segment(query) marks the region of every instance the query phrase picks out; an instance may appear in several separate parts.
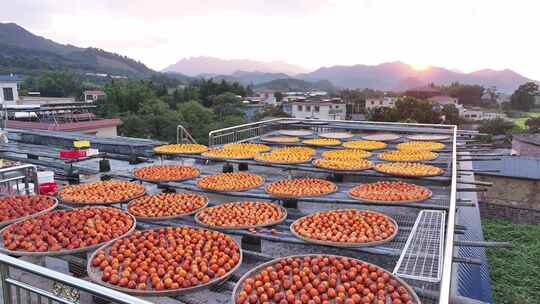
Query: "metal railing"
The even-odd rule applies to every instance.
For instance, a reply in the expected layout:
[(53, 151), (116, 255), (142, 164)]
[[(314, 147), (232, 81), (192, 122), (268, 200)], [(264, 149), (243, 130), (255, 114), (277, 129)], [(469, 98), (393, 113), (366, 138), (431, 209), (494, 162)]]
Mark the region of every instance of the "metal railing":
[(455, 228), (456, 206), (457, 184), (457, 126), (453, 126), (452, 157), (452, 163), (451, 167), (452, 173), (450, 197), (450, 203), (447, 218), (447, 226), (444, 247), (444, 253), (442, 275), (440, 286), (440, 291), (439, 304), (445, 304), (449, 303), (451, 295), (452, 265), (453, 261), (454, 238)]
[(403, 131), (404, 128), (410, 128), (412, 133), (412, 131), (438, 133), (452, 135), (452, 125), (426, 124), (391, 122), (358, 121), (344, 120), (319, 120), (300, 118), (277, 118), (268, 120), (244, 124), (236, 126), (215, 130), (209, 132), (209, 146), (220, 146), (228, 143), (243, 142), (256, 139), (269, 133), (285, 127), (291, 122), (297, 122), (298, 125), (306, 124), (307, 125), (312, 122), (325, 123), (329, 125), (314, 125), (310, 127), (329, 131), (334, 129), (339, 130), (356, 130), (363, 129), (373, 131), (381, 130), (392, 131)]
[(187, 130), (186, 128), (181, 125), (178, 125), (177, 128), (177, 144), (188, 143), (194, 144), (198, 143), (196, 141)]
[[(27, 164), (18, 165), (0, 168), (0, 192), (8, 194), (12, 194), (14, 191), (17, 194), (31, 194), (30, 187), (30, 181), (33, 185), (33, 193), (38, 193), (37, 168), (35, 165)], [(21, 182), (23, 185), (23, 189), (21, 189)]]
[(73, 288), (77, 290), (86, 292), (94, 296), (113, 303), (126, 304), (152, 304), (150, 302), (86, 281), (21, 260), (4, 254), (0, 254), (0, 281), (2, 288), (3, 304), (20, 303), (50, 303), (77, 304), (76, 301), (61, 297), (48, 290), (40, 288), (17, 279), (10, 276), (10, 270), (15, 269), (38, 276), (40, 278), (54, 281)]

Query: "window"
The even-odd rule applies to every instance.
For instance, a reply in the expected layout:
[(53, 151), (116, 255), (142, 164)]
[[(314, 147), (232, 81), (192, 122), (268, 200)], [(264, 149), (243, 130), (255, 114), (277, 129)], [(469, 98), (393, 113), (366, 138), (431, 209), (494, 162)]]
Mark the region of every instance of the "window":
[(319, 112), (320, 108), (319, 106), (314, 106), (314, 110), (315, 112)]
[(11, 88), (3, 88), (3, 92), (4, 100), (7, 101), (12, 101), (14, 100), (13, 89)]
[(298, 105), (298, 107), (297, 105), (298, 111), (302, 111), (303, 110), (302, 105)]
[(371, 103), (371, 105), (374, 105), (375, 103), (376, 102), (372, 100)]
[(311, 106), (306, 106), (306, 111), (309, 111), (307, 112), (311, 111)]
[(383, 100), (379, 101), (379, 105), (383, 105), (383, 101), (381, 101)]

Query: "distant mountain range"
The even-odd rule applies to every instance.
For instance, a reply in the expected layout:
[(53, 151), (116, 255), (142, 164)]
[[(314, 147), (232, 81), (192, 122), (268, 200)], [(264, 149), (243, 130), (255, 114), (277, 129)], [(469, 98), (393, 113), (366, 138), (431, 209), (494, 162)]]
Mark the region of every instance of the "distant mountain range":
[(283, 73), (291, 75), (308, 72), (305, 68), (295, 65), (279, 61), (266, 62), (243, 59), (235, 59), (229, 60), (212, 57), (201, 56), (199, 57), (191, 57), (182, 59), (176, 63), (169, 66), (162, 71), (167, 72), (175, 72), (184, 74), (190, 76), (197, 76), (203, 74), (229, 75), (239, 71), (269, 73)]
[(70, 45), (64, 45), (31, 33), (15, 23), (0, 23), (0, 73), (32, 74), (48, 70), (67, 69), (79, 72), (101, 73), (126, 76), (146, 76), (157, 73), (140, 62), (127, 57), (95, 48), (82, 48)]
[(487, 87), (495, 86), (500, 90), (506, 92), (512, 92), (520, 85), (531, 80), (511, 70), (506, 69), (501, 71), (485, 69), (469, 73), (454, 71), (445, 68), (437, 67), (431, 67), (425, 70), (416, 70), (409, 65), (401, 62), (391, 62), (372, 66), (368, 65), (339, 66), (325, 67), (321, 68), (309, 73), (297, 75), (296, 77), (307, 80), (315, 81), (320, 80), (328, 80), (339, 87), (352, 88), (367, 88), (394, 91), (401, 91), (410, 88), (425, 85), (431, 83), (442, 85), (457, 82), (468, 84), (479, 84)]

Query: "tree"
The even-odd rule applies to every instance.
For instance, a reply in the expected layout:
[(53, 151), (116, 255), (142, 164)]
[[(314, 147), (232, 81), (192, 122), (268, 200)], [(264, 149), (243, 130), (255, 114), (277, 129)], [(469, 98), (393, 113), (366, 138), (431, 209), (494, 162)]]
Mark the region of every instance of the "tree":
[(458, 82), (454, 82), (449, 86), (442, 89), (447, 94), (453, 97), (458, 98), (459, 103), (465, 105), (481, 105), (482, 101), (481, 100), (485, 90), (485, 88), (479, 85), (472, 85), (462, 84)]
[(274, 96), (276, 100), (276, 102), (281, 102), (283, 99), (283, 93), (279, 91), (275, 91), (277, 92), (274, 92)]
[(28, 91), (39, 91), (42, 97), (74, 97), (78, 98), (82, 95), (83, 87), (82, 81), (79, 75), (66, 71), (51, 71), (43, 74), (37, 78), (28, 78), (25, 82), (24, 87), (28, 89)]
[(518, 110), (525, 111), (529, 111), (534, 105), (535, 99), (535, 95), (539, 93), (539, 88), (538, 84), (532, 82), (528, 82), (520, 86), (512, 95), (510, 100), (513, 109)]
[(436, 124), (441, 122), (441, 114), (434, 110), (432, 105), (429, 101), (421, 100), (411, 97), (405, 97), (396, 101), (394, 110), (395, 110), (400, 120), (408, 119), (412, 119), (419, 123), (429, 123)]
[(181, 117), (179, 113), (170, 109), (168, 104), (157, 98), (153, 98), (144, 102), (137, 113), (143, 122), (144, 129), (148, 137), (169, 141), (174, 140), (176, 133), (176, 126), (181, 124)]
[(505, 135), (509, 133), (515, 126), (516, 125), (512, 122), (501, 118), (495, 118), (497, 119), (485, 120), (481, 121), (480, 125), (478, 129), (479, 132), (494, 135)]
[(146, 101), (155, 98), (156, 95), (151, 85), (146, 82), (138, 80), (114, 80), (107, 84), (106, 83), (104, 90), (107, 96), (108, 103), (115, 104), (120, 114), (129, 112), (136, 113), (141, 105)]
[(531, 118), (528, 118), (530, 119), (526, 120), (525, 124), (528, 129), (528, 132), (533, 133), (540, 133), (540, 117), (535, 117)]
[(197, 142), (205, 144), (208, 142), (208, 133), (213, 129), (215, 129), (215, 123), (214, 114), (212, 110), (202, 106), (199, 102), (195, 101), (190, 101), (178, 105), (177, 110), (180, 115), (181, 119), (181, 123), (191, 134)]
[(233, 93), (227, 92), (217, 96), (212, 99), (212, 108), (220, 121), (226, 116), (234, 115), (235, 116), (242, 116), (245, 114), (239, 109), (243, 106), (240, 99)]
[(459, 110), (452, 104), (448, 104), (443, 106), (442, 113), (444, 116), (444, 123), (447, 124), (455, 125), (459, 124)]

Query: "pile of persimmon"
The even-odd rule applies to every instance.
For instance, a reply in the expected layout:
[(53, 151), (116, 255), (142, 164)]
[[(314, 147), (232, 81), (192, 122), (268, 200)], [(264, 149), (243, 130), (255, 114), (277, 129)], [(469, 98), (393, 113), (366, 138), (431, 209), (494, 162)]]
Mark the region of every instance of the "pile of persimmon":
[(271, 194), (278, 196), (292, 197), (309, 196), (319, 196), (328, 194), (333, 192), (337, 190), (337, 186), (333, 183), (325, 180), (312, 178), (298, 178), (294, 179), (288, 179), (280, 180), (273, 182), (266, 187), (266, 191)]
[(334, 303), (349, 304), (364, 303), (385, 304), (389, 303), (400, 304), (419, 304), (414, 302), (415, 295), (388, 272), (377, 266), (352, 258), (329, 255), (312, 255), (308, 256), (294, 256), (277, 259), (270, 265), (253, 272), (244, 280), (239, 282), (236, 288), (237, 292), (233, 300), (235, 304), (276, 303), (299, 303)]
[(346, 245), (363, 244), (387, 240), (395, 235), (397, 228), (393, 221), (386, 215), (376, 212), (353, 209), (343, 209), (339, 210), (325, 211), (305, 216), (295, 221), (290, 227), (293, 232), (306, 239)]
[(367, 158), (371, 156), (371, 152), (359, 149), (339, 149), (337, 150), (332, 150), (326, 151), (321, 154), (321, 157), (325, 159), (360, 159)]
[(378, 158), (382, 160), (391, 161), (422, 161), (433, 160), (437, 158), (438, 154), (434, 152), (429, 151), (413, 150), (396, 150), (392, 151), (386, 151), (380, 154), (379, 154)]
[(204, 145), (196, 144), (171, 144), (169, 145), (165, 145), (154, 148), (154, 152), (157, 154), (199, 154), (208, 150), (208, 147)]
[(341, 141), (337, 139), (331, 138), (317, 138), (313, 139), (308, 139), (301, 142), (307, 145), (320, 146), (336, 146), (341, 144)]
[(301, 163), (309, 161), (314, 154), (315, 156), (316, 150), (311, 148), (305, 147), (288, 147), (284, 148), (280, 148), (272, 150), (271, 152), (257, 154), (254, 159), (258, 161), (271, 163), (282, 164), (288, 164)]
[(28, 216), (42, 211), (50, 208), (55, 205), (55, 200), (51, 197), (40, 195), (17, 195), (11, 196), (0, 197), (0, 222), (8, 221)]
[(232, 173), (223, 173), (215, 175), (207, 176), (202, 178), (197, 181), (197, 186), (202, 189), (217, 191), (241, 191), (250, 189), (258, 187), (263, 184), (264, 180), (261, 176), (254, 174), (246, 172), (234, 172)]
[(64, 202), (76, 204), (108, 204), (126, 201), (140, 196), (144, 194), (145, 190), (144, 186), (136, 183), (121, 181), (100, 181), (92, 183), (78, 185), (68, 186), (59, 192), (58, 197)]
[(145, 180), (158, 181), (166, 181), (183, 180), (192, 178), (196, 177), (200, 174), (199, 170), (193, 167), (189, 166), (166, 164), (168, 165), (158, 165), (150, 166), (134, 169), (133, 174), (137, 177)]
[(132, 217), (126, 213), (114, 208), (81, 208), (68, 211), (53, 211), (21, 222), (15, 223), (9, 226), (3, 231), (2, 236), (5, 248), (12, 251), (42, 252), (63, 250), (70, 249), (79, 249), (109, 241), (125, 234), (133, 227), (134, 223)]
[(377, 171), (388, 174), (393, 175), (400, 176), (423, 177), (441, 175), (444, 171), (440, 168), (435, 166), (418, 163), (404, 162), (396, 162), (394, 163), (380, 163), (375, 165), (374, 168)]
[(347, 148), (353, 149), (370, 150), (383, 149), (387, 146), (386, 143), (379, 141), (359, 140), (355, 141), (351, 141), (345, 142), (341, 145)]
[(181, 227), (167, 227), (158, 229), (143, 231), (138, 231), (122, 239), (115, 241), (109, 249), (97, 251), (89, 263), (95, 269), (99, 269), (102, 282), (123, 288), (151, 291), (174, 290), (191, 288), (214, 282), (227, 275), (240, 263), (240, 249), (232, 238), (222, 233), (201, 228)]
[(347, 159), (342, 158), (338, 159), (318, 159), (313, 161), (313, 165), (316, 167), (334, 170), (348, 170), (352, 171), (359, 170), (364, 170), (369, 169), (373, 167), (373, 163), (371, 161), (363, 159)]
[(202, 154), (203, 157), (218, 159), (249, 159), (254, 157), (258, 152), (254, 150), (227, 149), (214, 149), (203, 153)]
[(257, 152), (266, 152), (271, 150), (272, 149), (268, 146), (263, 144), (249, 143), (232, 143), (228, 144), (224, 144), (223, 148), (229, 150), (244, 150)]
[(353, 188), (349, 191), (349, 195), (354, 198), (362, 200), (391, 202), (410, 201), (417, 201), (426, 199), (431, 196), (431, 191), (425, 187), (413, 184), (399, 181), (378, 181), (380, 182), (368, 183), (359, 185)]
[(402, 150), (423, 151), (434, 151), (443, 149), (446, 145), (441, 143), (432, 141), (410, 141), (408, 142), (404, 142), (397, 145), (396, 146), (398, 150)]
[(241, 227), (246, 228), (273, 224), (283, 219), (285, 214), (280, 206), (272, 203), (264, 202), (231, 202), (200, 210), (195, 217), (202, 223), (209, 226), (222, 228)]
[(263, 141), (273, 143), (295, 143), (300, 141), (300, 139), (299, 137), (289, 136), (271, 136), (267, 137), (264, 137), (260, 139)]
[(160, 194), (143, 196), (143, 197), (133, 200), (128, 206), (128, 211), (133, 215), (137, 217), (170, 217), (193, 213), (195, 211), (207, 205), (207, 198), (201, 195), (190, 193), (162, 193)]

